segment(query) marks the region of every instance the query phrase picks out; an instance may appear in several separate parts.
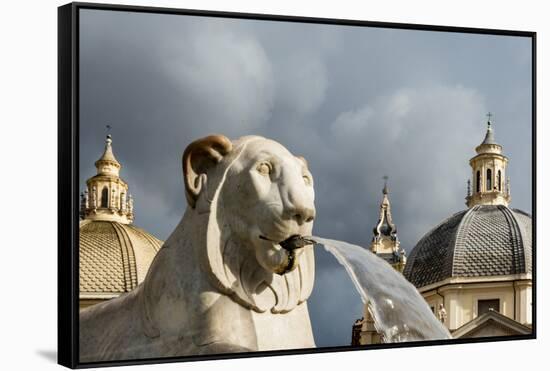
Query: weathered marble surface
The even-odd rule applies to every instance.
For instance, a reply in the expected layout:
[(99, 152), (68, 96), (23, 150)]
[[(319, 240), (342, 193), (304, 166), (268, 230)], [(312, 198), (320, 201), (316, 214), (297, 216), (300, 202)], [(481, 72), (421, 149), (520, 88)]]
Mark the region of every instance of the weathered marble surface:
[(306, 301), (311, 294), (314, 278), (314, 258), (312, 245), (290, 252), (284, 249), (277, 243), (293, 235), (311, 235), (313, 219), (315, 215), (313, 181), (304, 159), (293, 155), (279, 143), (261, 137), (249, 136), (231, 142), (225, 136), (217, 135), (201, 139), (189, 145), (184, 154), (183, 167), (188, 207), (181, 221), (155, 258), (144, 282), (133, 291), (116, 299), (83, 310), (80, 314), (80, 362), (267, 350), (315, 347)]

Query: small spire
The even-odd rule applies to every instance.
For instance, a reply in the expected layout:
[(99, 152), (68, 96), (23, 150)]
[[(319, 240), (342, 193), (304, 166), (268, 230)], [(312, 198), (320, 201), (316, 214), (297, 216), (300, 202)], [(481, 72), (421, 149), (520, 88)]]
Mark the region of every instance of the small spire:
[[(107, 134), (106, 137), (106, 145), (105, 152), (107, 152), (107, 147), (109, 147), (111, 155), (112, 153), (112, 137), (110, 133), (112, 127), (110, 126), (112, 125), (106, 125)], [(114, 156), (113, 157), (114, 159)]]
[(111, 174), (118, 175), (121, 165), (114, 156), (112, 146), (112, 137), (110, 134), (106, 134), (105, 145), (104, 151), (102, 155), (95, 163), (95, 165), (98, 171), (98, 174)]
[(384, 181), (383, 194), (385, 195), (389, 194), (389, 191), (387, 186), (388, 176), (384, 175), (386, 176), (383, 176)]
[(103, 154), (98, 161), (110, 161), (118, 163), (118, 162), (114, 156), (112, 148), (112, 136), (109, 134), (106, 136), (104, 153)]
[(111, 129), (111, 125), (106, 125), (107, 134), (106, 136), (105, 145), (105, 149), (103, 154), (100, 160), (105, 159), (103, 160), (118, 162), (115, 158), (113, 153), (112, 150), (112, 137), (110, 133)]
[(480, 144), (497, 144), (495, 141), (492, 126), (491, 118), (493, 115), (490, 111), (486, 116), (488, 117), (487, 126), (487, 131), (484, 139), (482, 143)]
[(374, 239), (380, 238), (381, 235), (390, 236), (396, 238), (397, 231), (396, 226), (392, 223), (391, 207), (388, 195), (389, 191), (387, 184), (388, 176), (383, 176), (384, 181), (383, 196), (380, 206), (378, 223), (376, 225), (373, 230), (374, 235)]

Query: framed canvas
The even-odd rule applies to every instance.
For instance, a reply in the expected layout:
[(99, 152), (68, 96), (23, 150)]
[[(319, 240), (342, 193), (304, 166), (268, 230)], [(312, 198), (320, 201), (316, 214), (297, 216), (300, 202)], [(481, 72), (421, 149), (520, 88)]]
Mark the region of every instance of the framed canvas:
[(100, 4), (71, 3), (58, 8), (59, 81), (58, 330), (58, 363), (73, 368), (421, 346), (536, 338), (536, 84), (536, 33), (529, 31), (483, 29)]

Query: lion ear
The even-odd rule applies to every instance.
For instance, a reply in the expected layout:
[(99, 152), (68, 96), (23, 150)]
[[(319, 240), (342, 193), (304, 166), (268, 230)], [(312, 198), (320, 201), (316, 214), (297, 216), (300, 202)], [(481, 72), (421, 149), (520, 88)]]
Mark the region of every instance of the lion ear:
[(304, 157), (300, 156), (295, 156), (297, 159), (303, 163), (306, 169), (308, 169), (308, 163), (306, 159)]
[(212, 168), (223, 159), (223, 157), (232, 150), (232, 143), (228, 138), (222, 135), (211, 135), (192, 142), (185, 150), (182, 159), (182, 163), (187, 202), (191, 208), (195, 208), (196, 201), (205, 184), (207, 174), (208, 170)]

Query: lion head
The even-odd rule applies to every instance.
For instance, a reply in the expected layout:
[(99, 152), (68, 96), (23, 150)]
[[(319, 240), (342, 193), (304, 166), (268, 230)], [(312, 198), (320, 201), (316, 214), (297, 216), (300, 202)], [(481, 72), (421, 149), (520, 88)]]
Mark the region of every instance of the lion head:
[(232, 142), (223, 135), (214, 135), (196, 141), (189, 145), (183, 156), (183, 169), (189, 210), (208, 225), (204, 228), (206, 246), (199, 247), (203, 265), (213, 283), (221, 292), (230, 296), (240, 304), (259, 312), (270, 310), (275, 313), (288, 312), (307, 299), (311, 293), (314, 277), (314, 264), (313, 247), (309, 245), (293, 250), (283, 248), (280, 243), (293, 236), (311, 235), (315, 214), (313, 178), (304, 159), (293, 155), (282, 145), (272, 140), (256, 136), (247, 136)]

